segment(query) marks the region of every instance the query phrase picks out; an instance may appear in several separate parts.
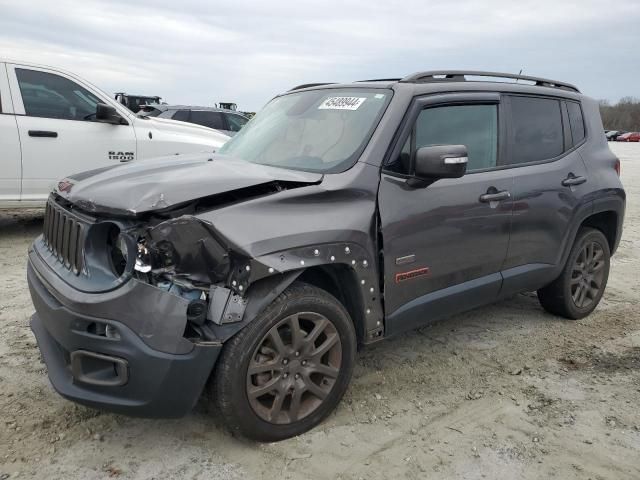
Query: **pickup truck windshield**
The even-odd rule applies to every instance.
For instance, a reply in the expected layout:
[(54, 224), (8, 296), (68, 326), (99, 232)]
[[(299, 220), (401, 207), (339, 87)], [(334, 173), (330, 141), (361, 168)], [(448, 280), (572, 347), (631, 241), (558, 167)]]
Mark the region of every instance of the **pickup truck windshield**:
[(391, 98), (391, 90), (379, 89), (350, 88), (346, 89), (334, 89), (312, 90), (288, 94), (275, 98), (217, 152), (250, 162), (284, 168), (324, 173), (334, 173), (344, 171), (353, 165), (364, 148)]

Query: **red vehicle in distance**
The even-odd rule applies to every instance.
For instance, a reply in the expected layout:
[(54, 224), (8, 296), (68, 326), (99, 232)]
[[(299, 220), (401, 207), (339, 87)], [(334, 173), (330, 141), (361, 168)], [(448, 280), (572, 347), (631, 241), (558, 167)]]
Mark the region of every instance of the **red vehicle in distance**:
[(640, 142), (640, 132), (629, 132), (622, 135), (617, 138), (617, 141), (622, 142)]

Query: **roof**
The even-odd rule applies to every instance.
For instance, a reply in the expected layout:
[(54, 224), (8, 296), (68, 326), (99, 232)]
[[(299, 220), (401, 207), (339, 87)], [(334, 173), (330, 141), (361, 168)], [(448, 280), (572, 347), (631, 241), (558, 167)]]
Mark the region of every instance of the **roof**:
[(161, 96), (153, 95), (152, 95), (132, 94), (124, 92), (116, 92), (113, 94), (118, 95), (124, 95), (132, 97), (151, 98), (155, 98), (159, 99), (163, 98)]
[(179, 105), (157, 104), (148, 104), (147, 107), (153, 107), (164, 111), (167, 110), (176, 110), (205, 111), (209, 111), (229, 113), (233, 113), (244, 117), (245, 115), (238, 111), (225, 109), (214, 107), (201, 106), (185, 105)]

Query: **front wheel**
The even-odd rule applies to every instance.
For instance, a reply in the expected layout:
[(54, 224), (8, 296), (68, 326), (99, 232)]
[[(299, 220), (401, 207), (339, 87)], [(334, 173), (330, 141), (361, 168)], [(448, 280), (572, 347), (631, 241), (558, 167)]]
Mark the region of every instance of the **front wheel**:
[(339, 301), (325, 291), (307, 284), (296, 282), (284, 292), (251, 323), (225, 344), (211, 386), (224, 421), (231, 430), (245, 437), (261, 441), (277, 441), (304, 433), (318, 424), (333, 411), (347, 389), (355, 362), (356, 342), (355, 330), (348, 313)]
[(604, 292), (607, 283), (610, 266), (610, 253), (608, 241), (601, 231), (591, 228), (582, 228), (578, 234), (563, 270), (557, 280), (537, 291), (540, 304), (550, 313), (572, 319), (580, 319), (590, 314), (597, 306)]

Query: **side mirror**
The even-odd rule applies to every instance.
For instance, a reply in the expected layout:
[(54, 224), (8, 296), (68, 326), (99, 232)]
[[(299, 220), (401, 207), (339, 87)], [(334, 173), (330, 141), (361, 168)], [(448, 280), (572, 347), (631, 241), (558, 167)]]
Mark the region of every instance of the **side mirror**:
[(122, 124), (122, 118), (117, 112), (115, 108), (109, 105), (102, 103), (98, 103), (96, 106), (96, 120), (100, 122), (115, 124)]
[(423, 179), (434, 180), (442, 178), (458, 178), (463, 176), (466, 172), (468, 157), (467, 147), (463, 145), (438, 145), (434, 146), (421, 147), (416, 151), (415, 164), (415, 176)]

